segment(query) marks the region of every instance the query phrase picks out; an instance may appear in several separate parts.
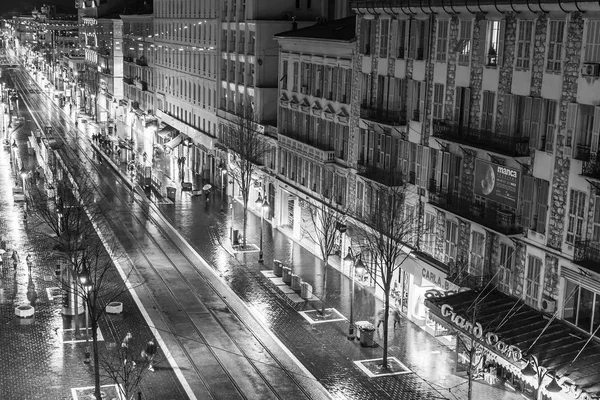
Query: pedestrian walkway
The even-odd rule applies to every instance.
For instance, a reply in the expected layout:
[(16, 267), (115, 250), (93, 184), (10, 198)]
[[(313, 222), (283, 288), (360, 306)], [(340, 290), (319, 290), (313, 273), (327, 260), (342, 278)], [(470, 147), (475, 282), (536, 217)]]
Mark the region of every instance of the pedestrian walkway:
[[(413, 323), (403, 319), (398, 329), (390, 331), (390, 356), (399, 359), (412, 373), (375, 379), (369, 378), (359, 370), (354, 361), (381, 357), (381, 347), (363, 348), (355, 341), (347, 341), (348, 321), (341, 321), (311, 325), (300, 315), (270, 283), (260, 271), (271, 269), (273, 259), (282, 260), (307, 282), (311, 283), (319, 296), (325, 269), (319, 259), (277, 230), (265, 229), (263, 245), (265, 264), (257, 263), (257, 253), (232, 253), (229, 241), (230, 217), (226, 199), (221, 198), (218, 191), (213, 191), (210, 203), (186, 193), (179, 194), (174, 204), (162, 204), (160, 197), (152, 198), (159, 209), (175, 228), (191, 243), (198, 252), (229, 284), (233, 291), (253, 309), (268, 325), (276, 335), (325, 387), (336, 398), (378, 399), (383, 398), (422, 399), (433, 398), (466, 399), (467, 381), (453, 373), (454, 353)], [(330, 267), (327, 274), (327, 307), (336, 308), (344, 317), (349, 315), (351, 282), (349, 278)], [(374, 321), (374, 312), (382, 306), (371, 290), (357, 286), (354, 296), (354, 320)], [(521, 399), (520, 395), (475, 382), (472, 398), (483, 399)], [(248, 220), (247, 238), (250, 243), (258, 243), (260, 219), (250, 213)], [(106, 161), (121, 173), (124, 179), (129, 179), (126, 166), (103, 153)], [(79, 125), (80, 129), (90, 135), (100, 128), (88, 119), (86, 126)], [(242, 223), (242, 208), (236, 203), (234, 227), (239, 228)], [(306, 306), (318, 308), (318, 302)], [(381, 343), (380, 331), (375, 339)]]

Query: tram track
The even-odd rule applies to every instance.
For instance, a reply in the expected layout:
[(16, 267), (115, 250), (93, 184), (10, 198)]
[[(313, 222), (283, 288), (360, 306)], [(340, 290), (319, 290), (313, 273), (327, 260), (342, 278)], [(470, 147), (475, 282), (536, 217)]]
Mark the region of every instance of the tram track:
[[(134, 203), (138, 210), (134, 212), (128, 193), (122, 194), (127, 184), (112, 170), (112, 176), (116, 178), (111, 182), (100, 171), (99, 167), (89, 155), (95, 153), (88, 138), (78, 135), (73, 139), (71, 123), (63, 117), (63, 112), (54, 102), (47, 98), (47, 94), (31, 90), (30, 97), (39, 96), (37, 105), (33, 105), (33, 99), (23, 95), (23, 100), (29, 109), (30, 113), (39, 126), (45, 112), (51, 116), (53, 111), (59, 118), (48, 121), (55, 133), (65, 144), (61, 149), (61, 156), (66, 156), (65, 163), (72, 176), (87, 175), (99, 194), (106, 193), (101, 187), (110, 188), (114, 195), (113, 202), (118, 200), (120, 209), (129, 211), (128, 215), (141, 228), (135, 231), (144, 233), (146, 243), (151, 242), (161, 253), (160, 257), (168, 260), (168, 267), (175, 271), (195, 298), (200, 301), (192, 286), (188, 283), (183, 272), (154, 235), (149, 233), (139, 213), (149, 220), (168, 244), (176, 249), (213, 290), (229, 310), (252, 336), (280, 370), (284, 372), (306, 398), (312, 398), (311, 394), (307, 391), (294, 375), (273, 353), (264, 342), (242, 318), (233, 309), (225, 297), (219, 292), (196, 266), (194, 261), (183, 247), (172, 238), (163, 224), (165, 223), (158, 211), (149, 208), (145, 210), (141, 199), (134, 195)], [(145, 259), (154, 275), (167, 289), (172, 301), (177, 305), (211, 354), (221, 367), (242, 398), (247, 398), (238, 384), (194, 322), (192, 317), (170, 287), (167, 281), (144, 251), (141, 241), (130, 232), (130, 236), (135, 243), (137, 251)], [(227, 329), (226, 325), (220, 320), (216, 310), (206, 307), (208, 312), (226, 334), (229, 341), (235, 345), (235, 349), (252, 368), (276, 399), (286, 398), (272, 385), (256, 363), (239, 342)], [(172, 323), (163, 317), (163, 321), (166, 325), (205, 386), (210, 391), (210, 385), (204, 378), (193, 357), (184, 344), (182, 338), (178, 336)], [(22, 90), (33, 83), (29, 77), (23, 78), (24, 70), (14, 76), (16, 85)], [(110, 221), (113, 231), (129, 231), (118, 217)], [(149, 293), (157, 309), (161, 310), (160, 303), (153, 293)], [(212, 398), (220, 398), (216, 393), (211, 393)], [(117, 182), (123, 185), (121, 191), (117, 186)], [(83, 148), (81, 144), (86, 144), (88, 148)], [(232, 350), (222, 349), (235, 354)], [(83, 169), (76, 164), (80, 163)]]

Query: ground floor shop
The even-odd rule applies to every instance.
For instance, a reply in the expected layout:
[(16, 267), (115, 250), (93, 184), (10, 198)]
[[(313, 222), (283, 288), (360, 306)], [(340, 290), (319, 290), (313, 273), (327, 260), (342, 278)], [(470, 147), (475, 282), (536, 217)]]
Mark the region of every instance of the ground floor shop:
[(433, 319), (454, 335), (456, 346), (456, 370), (465, 373), (469, 370), (474, 379), (521, 393), (524, 398), (534, 400), (557, 400), (594, 399), (600, 392), (600, 344), (593, 339), (577, 332), (564, 321), (550, 318), (526, 305), (521, 301), (496, 290), (474, 291), (470, 290), (457, 293), (434, 291), (426, 292), (425, 305)]

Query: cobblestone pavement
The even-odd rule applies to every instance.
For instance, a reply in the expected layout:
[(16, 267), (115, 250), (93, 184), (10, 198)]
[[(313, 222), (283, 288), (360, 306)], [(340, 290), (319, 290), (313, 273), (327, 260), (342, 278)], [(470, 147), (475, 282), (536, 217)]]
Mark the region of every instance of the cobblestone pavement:
[[(10, 250), (3, 257), (3, 266), (0, 275), (0, 363), (3, 367), (0, 376), (0, 400), (54, 400), (71, 399), (72, 388), (93, 386), (92, 367), (83, 363), (86, 344), (85, 340), (73, 343), (65, 343), (73, 338), (82, 340), (82, 336), (74, 337), (74, 319), (61, 315), (62, 299), (51, 296), (51, 290), (60, 285), (54, 274), (57, 260), (51, 249), (54, 243), (37, 227), (36, 217), (30, 214), (26, 224), (23, 219), (26, 203), (13, 201), (12, 188), (21, 185), (20, 168), (31, 170), (37, 165), (35, 157), (28, 153), (27, 142), (29, 135), (37, 128), (32, 121), (25, 106), (21, 102), (18, 109), (18, 115), (23, 117), (24, 124), (15, 124), (8, 132), (10, 146), (1, 145), (0, 151), (0, 236)], [(142, 348), (152, 335), (129, 293), (118, 299), (124, 303), (125, 312), (120, 315), (108, 317), (101, 322), (100, 329), (105, 341), (101, 346), (101, 351), (112, 348), (111, 344), (119, 343), (126, 332), (132, 332), (134, 337), (134, 348)], [(139, 387), (144, 399), (186, 399), (185, 395), (172, 370), (162, 361), (154, 373), (146, 376)], [(28, 319), (15, 317), (14, 308), (20, 305), (30, 305), (35, 307), (35, 317)], [(20, 262), (15, 273), (8, 258), (14, 248), (20, 254)], [(31, 254), (33, 261), (32, 274), (28, 272), (25, 262), (26, 254)], [(9, 74), (4, 73), (0, 80), (12, 87)], [(113, 279), (120, 279), (115, 270)], [(84, 326), (82, 314), (80, 325)], [(17, 147), (12, 146), (13, 140)]]

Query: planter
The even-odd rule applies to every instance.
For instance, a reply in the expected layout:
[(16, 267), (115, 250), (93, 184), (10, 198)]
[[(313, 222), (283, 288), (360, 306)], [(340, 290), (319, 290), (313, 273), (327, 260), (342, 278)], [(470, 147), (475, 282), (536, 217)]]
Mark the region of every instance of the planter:
[(292, 274), (291, 277), (291, 286), (292, 290), (297, 291), (297, 292), (301, 291), (301, 287), (302, 281), (301, 277), (295, 274)]
[(110, 302), (106, 307), (106, 312), (109, 314), (118, 314), (122, 313), (123, 309), (123, 304), (120, 302)]
[(274, 260), (273, 263), (273, 272), (275, 276), (280, 277), (282, 276), (282, 265), (281, 261), (277, 260)]
[(22, 305), (15, 308), (15, 315), (20, 318), (29, 318), (33, 316), (35, 311), (35, 308), (31, 306), (27, 305)]
[(291, 268), (289, 267), (283, 267), (282, 270), (282, 281), (287, 284), (290, 285), (291, 283)]

